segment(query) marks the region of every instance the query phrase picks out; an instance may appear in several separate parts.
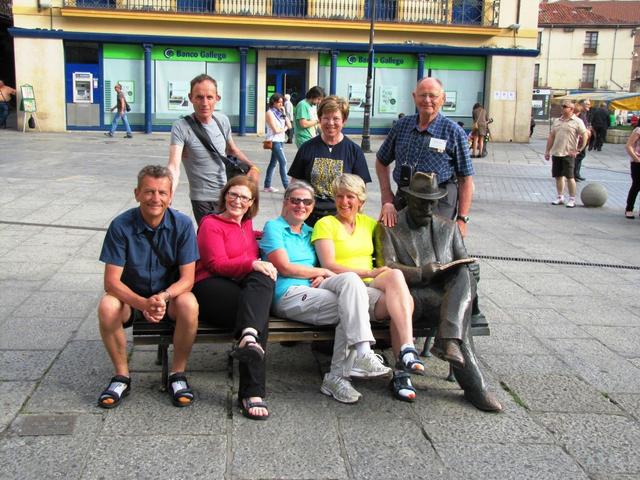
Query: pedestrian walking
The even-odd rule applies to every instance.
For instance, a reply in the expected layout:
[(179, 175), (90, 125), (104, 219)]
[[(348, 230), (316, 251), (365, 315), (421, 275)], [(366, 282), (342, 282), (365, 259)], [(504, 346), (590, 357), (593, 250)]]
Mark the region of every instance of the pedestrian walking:
[(127, 112), (130, 108), (123, 93), (121, 84), (117, 83), (114, 88), (117, 94), (116, 105), (110, 109), (111, 112), (116, 111), (109, 131), (105, 133), (106, 136), (113, 137), (118, 125), (118, 120), (121, 119), (126, 130), (126, 138), (132, 138), (132, 132), (127, 117)]

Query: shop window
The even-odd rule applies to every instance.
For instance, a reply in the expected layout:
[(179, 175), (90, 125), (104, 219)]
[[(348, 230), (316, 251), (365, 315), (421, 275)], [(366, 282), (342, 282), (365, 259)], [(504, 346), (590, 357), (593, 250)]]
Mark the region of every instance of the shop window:
[(78, 64), (99, 64), (99, 48), (97, 43), (83, 42), (72, 42), (66, 41), (64, 44), (65, 63)]

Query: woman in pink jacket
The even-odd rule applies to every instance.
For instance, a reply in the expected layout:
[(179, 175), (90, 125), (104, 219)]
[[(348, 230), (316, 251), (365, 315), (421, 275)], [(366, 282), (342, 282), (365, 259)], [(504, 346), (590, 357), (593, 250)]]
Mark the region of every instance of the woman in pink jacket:
[(266, 420), (269, 415), (265, 401), (265, 353), (267, 341), (269, 313), (277, 271), (271, 263), (259, 260), (258, 244), (251, 220), (258, 213), (258, 189), (256, 184), (246, 176), (236, 176), (227, 182), (221, 193), (219, 202), (221, 213), (204, 217), (199, 225), (198, 242), (200, 258), (196, 265), (195, 284), (192, 290), (200, 305), (199, 321), (213, 325), (233, 329), (238, 341), (231, 355), (239, 361), (239, 378), (238, 402), (243, 414), (250, 419)]

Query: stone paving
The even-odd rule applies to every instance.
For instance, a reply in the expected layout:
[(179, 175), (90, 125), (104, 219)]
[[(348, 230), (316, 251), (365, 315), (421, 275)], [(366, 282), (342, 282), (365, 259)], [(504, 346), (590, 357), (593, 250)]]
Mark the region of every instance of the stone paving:
[[(437, 359), (427, 358), (428, 376), (414, 380), (420, 392), (414, 405), (395, 401), (383, 382), (356, 383), (364, 398), (355, 406), (341, 405), (318, 392), (327, 358), (312, 353), (307, 345), (271, 346), (268, 359), (268, 386), (271, 417), (266, 423), (243, 419), (234, 403), (238, 374), (226, 372), (225, 347), (196, 346), (190, 360), (189, 378), (198, 399), (191, 409), (176, 409), (158, 388), (159, 372), (153, 347), (133, 348), (130, 356), (133, 379), (133, 393), (114, 411), (103, 411), (94, 405), (112, 371), (100, 341), (95, 310), (102, 287), (102, 266), (97, 259), (106, 227), (116, 214), (135, 204), (132, 194), (137, 171), (147, 163), (167, 163), (168, 134), (136, 135), (132, 140), (104, 138), (101, 132), (64, 134), (0, 132), (0, 330), (0, 478), (65, 478), (376, 479), (412, 478), (475, 479), (640, 479), (640, 312), (637, 292), (640, 276), (637, 248), (640, 220), (627, 221), (622, 214), (630, 180), (623, 145), (605, 145), (602, 152), (590, 152), (584, 164), (584, 176), (605, 186), (610, 196), (602, 209), (551, 207), (554, 189), (549, 166), (543, 159), (545, 126), (539, 125), (530, 144), (490, 144), (488, 158), (476, 160), (476, 190), (467, 244), (470, 253), (481, 256), (480, 306), (489, 319), (492, 335), (475, 339), (487, 379), (505, 406), (504, 414), (481, 413), (465, 402), (457, 385), (445, 381), (447, 365)], [(263, 168), (269, 160), (258, 138), (249, 136), (235, 140)], [(264, 194), (256, 226), (279, 213), (281, 194)], [(365, 211), (375, 216), (379, 208), (379, 189), (374, 179)], [(174, 206), (190, 213), (185, 183), (181, 183)], [(291, 162), (296, 150), (288, 145), (285, 152)], [(372, 175), (374, 155), (367, 155)], [(373, 138), (374, 150), (382, 138)]]

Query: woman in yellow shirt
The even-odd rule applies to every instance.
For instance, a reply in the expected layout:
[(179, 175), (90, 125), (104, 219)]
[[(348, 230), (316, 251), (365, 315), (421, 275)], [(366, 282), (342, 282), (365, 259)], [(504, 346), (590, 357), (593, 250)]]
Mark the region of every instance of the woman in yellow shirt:
[(401, 270), (384, 267), (373, 268), (374, 245), (373, 240), (377, 221), (361, 212), (366, 199), (365, 183), (359, 176), (352, 174), (342, 174), (333, 181), (333, 191), (337, 212), (336, 216), (326, 216), (316, 223), (311, 239), (314, 244), (321, 266), (336, 273), (353, 272), (359, 275), (367, 285), (370, 302), (370, 315), (374, 320), (390, 319), (390, 332), (393, 351), (398, 361), (391, 386), (396, 398), (411, 402), (415, 400), (416, 392), (410, 381), (410, 373), (424, 375), (424, 366), (413, 344), (412, 329), (413, 301)]

